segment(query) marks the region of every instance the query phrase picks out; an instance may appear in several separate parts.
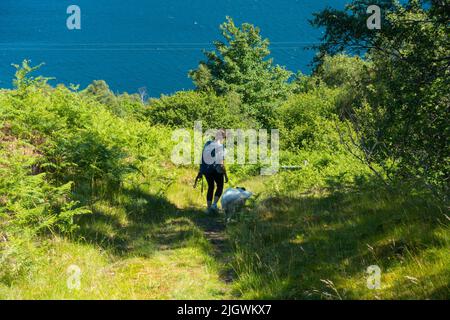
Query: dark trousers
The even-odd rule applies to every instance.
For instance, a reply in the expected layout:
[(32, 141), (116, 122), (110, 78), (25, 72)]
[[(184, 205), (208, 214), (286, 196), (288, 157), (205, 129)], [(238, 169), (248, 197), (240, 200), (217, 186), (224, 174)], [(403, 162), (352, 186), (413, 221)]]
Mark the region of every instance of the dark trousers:
[[(224, 174), (222, 173), (218, 173), (215, 169), (213, 172), (205, 174), (205, 176), (208, 186), (207, 197), (207, 201), (211, 201), (213, 200), (213, 196), (218, 197), (219, 197), (219, 199), (223, 192), (224, 184)], [(214, 191), (215, 183), (217, 186), (215, 193), (214, 195)]]

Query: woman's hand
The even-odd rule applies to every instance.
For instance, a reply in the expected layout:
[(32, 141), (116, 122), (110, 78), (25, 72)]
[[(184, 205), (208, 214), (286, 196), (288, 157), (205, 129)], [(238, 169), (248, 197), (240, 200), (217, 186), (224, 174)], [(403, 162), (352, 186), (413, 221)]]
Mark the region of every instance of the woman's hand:
[(193, 186), (194, 190), (196, 188), (199, 180), (202, 179), (202, 174), (199, 172), (195, 180), (195, 182)]

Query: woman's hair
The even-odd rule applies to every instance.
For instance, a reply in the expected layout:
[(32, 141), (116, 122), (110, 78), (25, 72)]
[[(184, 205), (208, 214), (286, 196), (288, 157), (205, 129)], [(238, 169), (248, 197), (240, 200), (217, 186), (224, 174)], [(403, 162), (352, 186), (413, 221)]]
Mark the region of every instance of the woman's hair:
[(215, 136), (215, 140), (217, 140), (226, 138), (226, 133), (225, 129), (220, 128), (222, 129), (218, 129)]

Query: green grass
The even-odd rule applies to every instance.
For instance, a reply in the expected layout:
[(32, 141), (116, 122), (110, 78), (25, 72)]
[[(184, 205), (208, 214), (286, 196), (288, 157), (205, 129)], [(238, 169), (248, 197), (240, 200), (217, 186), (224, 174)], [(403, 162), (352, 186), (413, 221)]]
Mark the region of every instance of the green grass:
[[(135, 256), (123, 257), (115, 257), (108, 252), (91, 245), (74, 243), (59, 239), (54, 239), (49, 245), (46, 258), (41, 260), (39, 265), (29, 278), (17, 282), (10, 287), (0, 286), (0, 295), (2, 299), (211, 299), (223, 297), (227, 290), (218, 278), (213, 261), (199, 249), (192, 247), (187, 247), (157, 252), (150, 257)], [(81, 268), (80, 290), (69, 290), (66, 283), (69, 276), (66, 269), (73, 264)]]
[[(30, 273), (8, 285), (0, 284), (0, 298), (5, 299), (225, 299), (229, 298), (262, 299), (448, 299), (450, 295), (449, 219), (444, 209), (424, 199), (422, 195), (407, 195), (399, 191), (367, 190), (336, 192), (316, 192), (308, 194), (280, 193), (270, 194), (274, 178), (255, 177), (238, 183), (257, 193), (256, 197), (234, 222), (228, 224), (225, 231), (231, 245), (228, 251), (217, 254), (213, 245), (205, 235), (205, 224), (199, 221), (211, 219), (203, 213), (203, 196), (199, 190), (192, 191), (193, 171), (181, 170), (177, 172), (178, 178), (167, 190), (166, 196), (155, 196), (149, 191), (126, 189), (91, 203), (92, 214), (81, 217), (79, 232), (68, 238), (57, 236), (44, 243)], [(382, 270), (380, 290), (369, 290), (366, 286), (366, 268), (371, 265), (378, 265)], [(78, 265), (82, 272), (80, 290), (69, 290), (67, 286), (67, 268), (71, 265)], [(223, 273), (230, 265), (234, 272), (234, 282), (228, 283), (222, 279)]]
[[(243, 216), (242, 220), (229, 227), (230, 238), (234, 245), (234, 267), (239, 276), (234, 287), (245, 298), (320, 299), (450, 299), (450, 256), (448, 252), (450, 241), (449, 219), (442, 207), (432, 204), (418, 195), (410, 196), (398, 192), (390, 192), (381, 190), (350, 191), (341, 193), (320, 193), (265, 197)], [(377, 290), (368, 290), (366, 268), (377, 264), (381, 269), (381, 288)]]
[[(229, 288), (220, 278), (221, 266), (213, 257), (211, 244), (205, 239), (203, 231), (193, 222), (194, 218), (202, 217), (202, 213), (194, 210), (178, 208), (163, 198), (135, 190), (123, 190), (111, 196), (109, 200), (102, 199), (91, 204), (92, 214), (84, 217), (79, 221), (81, 228), (71, 239), (57, 236), (46, 242), (32, 270), (27, 277), (19, 278), (10, 285), (0, 285), (0, 299), (220, 299), (229, 297)], [(68, 275), (67, 270), (70, 265), (76, 265), (82, 270), (80, 290), (69, 290), (67, 284)]]

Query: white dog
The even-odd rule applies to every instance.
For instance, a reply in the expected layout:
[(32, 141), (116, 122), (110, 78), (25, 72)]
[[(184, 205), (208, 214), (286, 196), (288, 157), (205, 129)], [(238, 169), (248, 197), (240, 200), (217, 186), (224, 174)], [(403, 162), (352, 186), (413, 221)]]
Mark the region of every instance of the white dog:
[(221, 206), (225, 213), (226, 214), (234, 213), (237, 210), (241, 209), (244, 205), (247, 199), (249, 199), (252, 195), (252, 193), (245, 190), (245, 188), (230, 188), (225, 191), (222, 197), (221, 202)]

